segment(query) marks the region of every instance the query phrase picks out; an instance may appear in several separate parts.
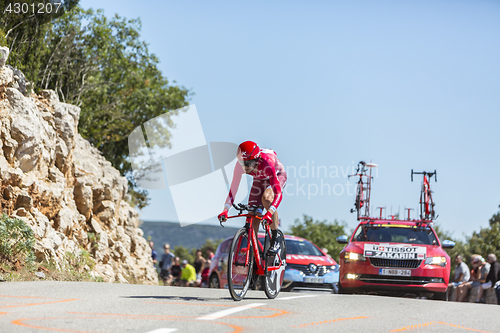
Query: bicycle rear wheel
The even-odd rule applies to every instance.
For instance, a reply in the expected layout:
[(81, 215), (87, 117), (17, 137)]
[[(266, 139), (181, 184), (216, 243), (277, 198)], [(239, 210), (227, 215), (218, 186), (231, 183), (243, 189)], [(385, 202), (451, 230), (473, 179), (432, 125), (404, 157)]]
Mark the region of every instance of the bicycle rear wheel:
[[(228, 260), (227, 275), (228, 285), (231, 297), (236, 301), (242, 300), (249, 288), (250, 283), (253, 270), (253, 262), (254, 264), (252, 246), (249, 242), (248, 232), (246, 228), (241, 228), (236, 233), (232, 241), (230, 248)], [(247, 250), (250, 252), (248, 264), (245, 265)]]
[[(265, 267), (264, 288), (265, 293), (268, 298), (272, 299), (276, 298), (280, 291), (282, 286), (285, 274), (286, 260), (286, 245), (283, 233), (279, 229), (278, 231), (277, 240), (280, 244), (279, 255), (274, 255), (268, 256), (265, 252), (264, 256), (266, 257)], [(266, 244), (265, 249), (267, 251), (270, 242), (269, 237), (266, 233)], [(268, 271), (268, 267), (275, 267), (280, 265), (281, 260), (281, 267), (276, 270)]]

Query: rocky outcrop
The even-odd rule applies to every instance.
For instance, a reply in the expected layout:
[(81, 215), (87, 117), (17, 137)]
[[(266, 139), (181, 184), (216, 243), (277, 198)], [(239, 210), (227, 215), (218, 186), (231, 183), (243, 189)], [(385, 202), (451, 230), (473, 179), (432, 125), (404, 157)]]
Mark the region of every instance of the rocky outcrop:
[(42, 91), (40, 95), (27, 96), (25, 75), (7, 66), (0, 66), (0, 205), (3, 212), (11, 216), (20, 218), (32, 227), (36, 238), (35, 253), (38, 260), (50, 260), (61, 263), (67, 252), (74, 253), (83, 249), (89, 251), (97, 262), (91, 274), (102, 277), (106, 282), (126, 282), (126, 277), (141, 283), (157, 283), (157, 276), (151, 260), (151, 251), (138, 225), (138, 213), (124, 200), (127, 194), (127, 180), (87, 141), (79, 135), (77, 129), (80, 111), (78, 107), (60, 102), (55, 92), (50, 90)]
[(0, 47), (0, 67), (4, 66), (7, 60), (9, 53), (9, 49), (6, 47)]

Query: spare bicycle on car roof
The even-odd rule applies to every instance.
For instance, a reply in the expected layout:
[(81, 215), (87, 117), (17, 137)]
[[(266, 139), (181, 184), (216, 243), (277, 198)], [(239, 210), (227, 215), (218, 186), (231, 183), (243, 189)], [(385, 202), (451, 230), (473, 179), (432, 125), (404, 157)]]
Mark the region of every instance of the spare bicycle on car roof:
[(412, 168), (411, 173), (411, 179), (413, 182), (413, 174), (422, 174), (423, 176), (420, 199), (420, 220), (427, 220), (432, 221), (439, 216), (436, 216), (434, 208), (435, 204), (432, 198), (432, 192), (430, 186), (430, 180), (434, 177), (436, 183), (437, 181), (437, 173), (435, 169), (434, 172), (425, 172), (427, 171), (419, 172), (414, 172)]
[[(360, 161), (357, 166), (356, 173), (347, 177), (349, 178), (355, 176), (359, 177), (357, 184), (356, 192), (355, 209), (351, 209), (350, 213), (357, 212), (357, 220), (365, 218), (369, 218), (370, 210), (371, 183), (373, 178), (372, 175), (372, 168), (377, 167), (377, 164), (371, 163), (367, 163), (364, 161)], [(368, 175), (368, 169), (370, 170)]]

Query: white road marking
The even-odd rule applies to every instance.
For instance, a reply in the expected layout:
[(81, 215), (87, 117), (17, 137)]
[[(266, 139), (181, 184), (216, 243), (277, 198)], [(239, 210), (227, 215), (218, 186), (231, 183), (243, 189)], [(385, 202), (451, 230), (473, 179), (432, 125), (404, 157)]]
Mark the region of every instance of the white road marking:
[(161, 328), (159, 329), (154, 329), (156, 330), (145, 332), (148, 333), (169, 333), (177, 331), (177, 329), (167, 328)]
[(295, 296), (280, 298), (282, 297), (280, 297), (275, 300), (287, 300), (299, 298), (312, 297), (316, 297), (319, 295), (304, 295), (302, 296)]
[(265, 305), (265, 303), (253, 303), (243, 306), (235, 307), (233, 308), (221, 311), (211, 314), (207, 315), (197, 318), (197, 320), (212, 320), (220, 318), (234, 313), (242, 311), (260, 306)]

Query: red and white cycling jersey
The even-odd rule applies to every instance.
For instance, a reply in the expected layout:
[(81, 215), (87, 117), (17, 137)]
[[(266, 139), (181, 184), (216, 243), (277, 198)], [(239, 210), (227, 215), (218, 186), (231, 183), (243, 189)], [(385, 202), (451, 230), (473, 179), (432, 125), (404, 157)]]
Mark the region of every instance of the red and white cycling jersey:
[[(282, 185), (286, 180), (286, 173), (283, 164), (278, 160), (276, 152), (270, 149), (262, 149), (260, 158), (259, 158), (257, 166), (248, 174), (255, 179), (264, 180), (268, 181), (274, 192), (275, 196), (272, 205), (275, 209), (278, 207), (282, 199)], [(226, 207), (233, 204), (242, 176), (245, 173), (242, 166), (238, 163), (236, 163), (232, 181), (230, 191), (226, 200)]]

